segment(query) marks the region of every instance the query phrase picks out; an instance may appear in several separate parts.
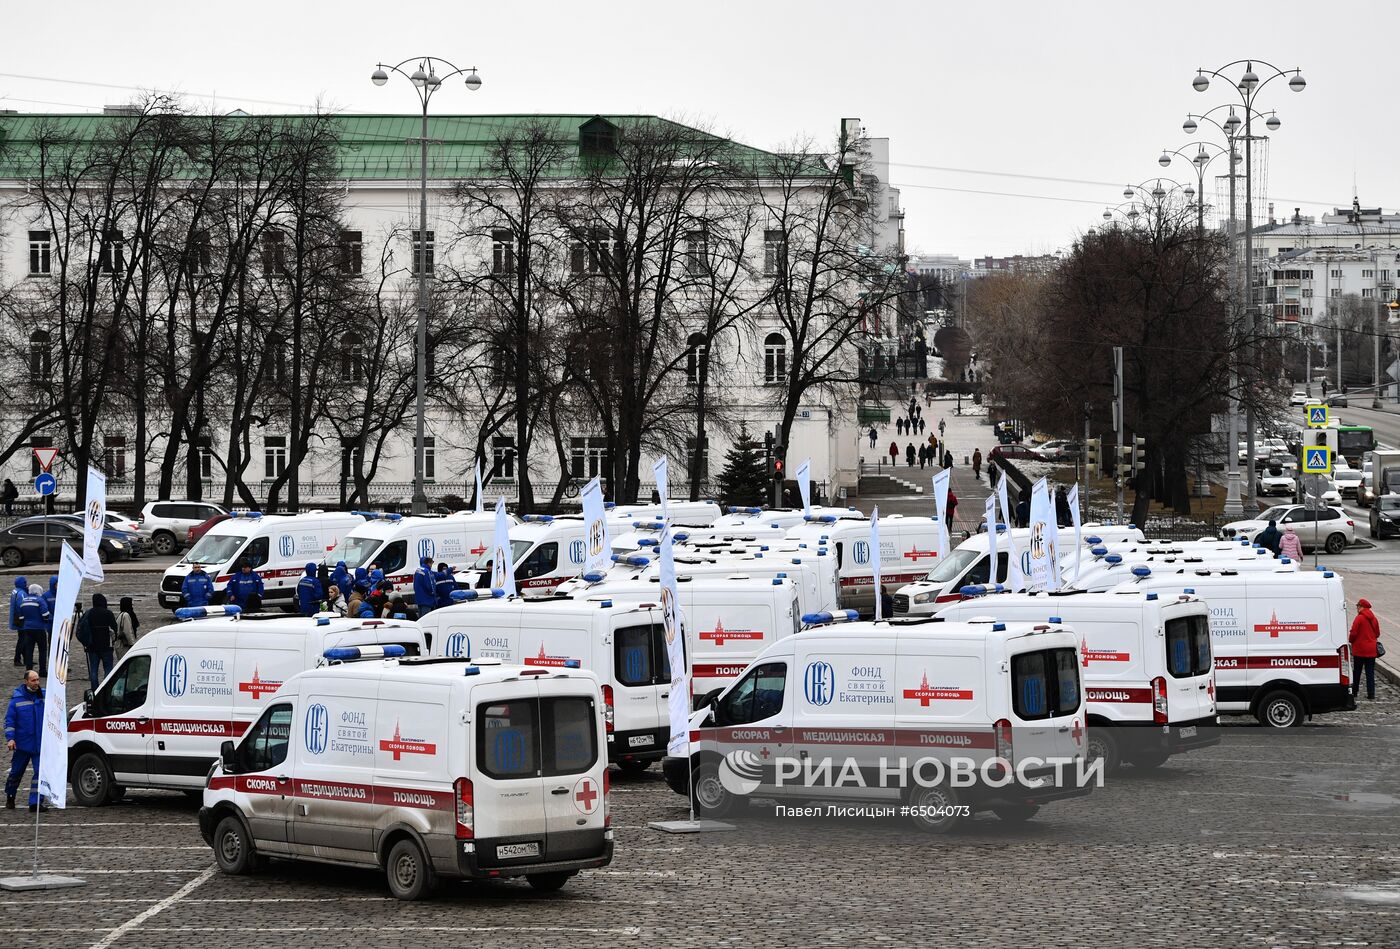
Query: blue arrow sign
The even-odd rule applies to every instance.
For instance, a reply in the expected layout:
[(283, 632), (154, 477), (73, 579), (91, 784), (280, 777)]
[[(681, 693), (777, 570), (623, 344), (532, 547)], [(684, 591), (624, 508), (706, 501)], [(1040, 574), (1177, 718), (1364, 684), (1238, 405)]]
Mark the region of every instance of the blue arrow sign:
[(41, 496), (46, 496), (56, 494), (56, 478), (52, 473), (44, 472), (37, 476), (34, 482), (37, 493)]

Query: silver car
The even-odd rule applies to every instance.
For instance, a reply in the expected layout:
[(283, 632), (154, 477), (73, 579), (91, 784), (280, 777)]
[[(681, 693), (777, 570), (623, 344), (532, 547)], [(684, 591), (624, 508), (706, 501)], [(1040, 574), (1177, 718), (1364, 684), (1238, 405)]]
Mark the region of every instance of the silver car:
[(187, 545), (189, 530), (216, 515), (229, 513), (222, 505), (201, 501), (161, 500), (147, 503), (139, 518), (141, 530), (149, 534), (154, 552), (158, 555), (174, 554)]

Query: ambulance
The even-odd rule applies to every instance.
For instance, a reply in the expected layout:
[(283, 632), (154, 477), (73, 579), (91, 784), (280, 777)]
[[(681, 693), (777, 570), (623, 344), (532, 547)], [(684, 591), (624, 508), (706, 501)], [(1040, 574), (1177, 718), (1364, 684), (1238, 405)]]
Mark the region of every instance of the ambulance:
[[(584, 519), (578, 515), (540, 515), (528, 514), (522, 516), (519, 523), (509, 529), (517, 590), (525, 597), (551, 594), (556, 586), (581, 573), (585, 560)], [(478, 556), (466, 571), (457, 575), (459, 585), (479, 589), (488, 589), (491, 577), (491, 549), (488, 543), (488, 548)]]
[[(816, 514), (811, 519), (787, 531), (787, 540), (806, 544), (810, 548), (827, 547), (835, 557), (839, 591), (839, 605), (843, 608), (853, 608), (865, 613), (873, 613), (875, 596), (869, 521), (860, 521)], [(882, 589), (893, 591), (924, 576), (937, 556), (938, 533), (936, 519), (928, 517), (893, 514), (879, 518), (880, 551), (876, 555), (879, 559)]]
[(941, 609), (937, 615), (949, 621), (964, 621), (983, 615), (1002, 621), (1066, 623), (1079, 635), (1079, 660), (1086, 697), (1086, 715), (1090, 729), (1087, 752), (1091, 759), (1103, 759), (1106, 772), (1115, 771), (1123, 760), (1139, 768), (1157, 768), (1172, 755), (1219, 743), (1208, 607), (1198, 595), (1185, 593), (1174, 595), (1125, 586), (1108, 593), (999, 593), (984, 596), (985, 588), (967, 587), (969, 598)]
[[(746, 527), (680, 527), (672, 529), (674, 541), (696, 550), (734, 546), (770, 545), (780, 543), (785, 539), (786, 528), (777, 525), (757, 524)], [(610, 534), (609, 541), (612, 555), (627, 555), (658, 543), (662, 529), (662, 521), (646, 522), (639, 521), (629, 528)]]
[(1269, 551), (1259, 548), (1260, 557), (1247, 549), (1231, 557), (1224, 553), (1199, 556), (1126, 557), (1116, 554), (1111, 554), (1082, 569), (1079, 576), (1069, 582), (1075, 589), (1097, 592), (1106, 591), (1133, 578), (1135, 569), (1141, 567), (1149, 569), (1152, 575), (1174, 574), (1184, 576), (1194, 575), (1198, 571), (1271, 572), (1297, 573), (1301, 565), (1288, 558), (1275, 559)]
[(556, 891), (579, 871), (608, 865), (613, 851), (600, 690), (596, 678), (578, 667), (530, 668), (493, 662), (404, 657), (396, 647), (327, 649), (328, 666), (309, 670), (286, 682), (240, 742), (224, 741), (205, 787), (198, 825), (222, 872), (252, 873), (274, 857), (384, 870), (392, 896), (410, 901), (429, 895), (439, 880), (523, 877), (535, 890)]
[[(571, 662), (595, 673), (601, 683), (607, 727), (606, 757), (628, 773), (641, 772), (664, 753), (669, 729), (670, 667), (659, 604), (642, 604), (601, 597), (578, 599), (563, 597), (498, 597), (477, 595), (477, 600), (431, 611), (420, 623), (433, 655), (450, 658), (491, 659), (541, 669), (566, 668)], [(458, 591), (469, 596), (481, 591)]]
[[(692, 501), (670, 500), (667, 506), (672, 526), (707, 526), (713, 524), (724, 513), (715, 501)], [(605, 511), (611, 527), (616, 523), (629, 524), (634, 521), (654, 521), (662, 519), (662, 506), (658, 504), (609, 505)]]
[(396, 590), (401, 590), (410, 603), (413, 599), (413, 578), (422, 557), (428, 557), (436, 570), (437, 563), (446, 562), (453, 571), (467, 568), (487, 551), (494, 533), (495, 514), (463, 511), (443, 516), (413, 516), (368, 512), (352, 512), (366, 519), (343, 536), (325, 560), (332, 566), (342, 559), (352, 574), (356, 568), (377, 564)]
[[(726, 530), (765, 527), (786, 530), (806, 523), (807, 512), (799, 508), (784, 508), (772, 509), (754, 506), (748, 507), (727, 507), (725, 513), (710, 526), (716, 530)], [(813, 506), (809, 514), (820, 517), (829, 516), (839, 519), (868, 520), (865, 514), (852, 507)]]
[[(1045, 802), (1090, 793), (1094, 782), (1076, 780), (1085, 763), (1085, 706), (1080, 674), (1078, 634), (1054, 623), (948, 622), (933, 618), (912, 621), (831, 623), (839, 614), (807, 618), (818, 625), (776, 642), (753, 660), (743, 675), (691, 717), (690, 757), (668, 756), (662, 765), (668, 785), (680, 795), (693, 789), (697, 810), (709, 817), (739, 812), (753, 796), (778, 799), (903, 802), (918, 829), (943, 832), (976, 811), (989, 810), (1011, 823), (1031, 819)], [(969, 762), (980, 778), (971, 788), (939, 778), (939, 769)], [(1017, 777), (1002, 787), (992, 786), (1009, 768)]]
[[(933, 615), (941, 604), (958, 601), (962, 586), (1005, 582), (1008, 578), (1009, 534), (1021, 555), (1023, 573), (1030, 574), (1029, 552), (1030, 530), (1021, 528), (1008, 529), (999, 524), (998, 541), (998, 569), (996, 578), (990, 577), (990, 538), (986, 532), (975, 534), (958, 544), (943, 562), (935, 564), (931, 571), (895, 588), (892, 605), (895, 615)], [(1088, 545), (1120, 545), (1142, 541), (1141, 531), (1131, 526), (1091, 524), (1081, 527), (1081, 543)], [(1058, 537), (1063, 563), (1072, 558), (1075, 535), (1073, 528), (1060, 528)]]
[(128, 786), (194, 791), (200, 788), (223, 739), (238, 737), (267, 707), (269, 697), (291, 676), (317, 665), (327, 648), (394, 644), (410, 656), (426, 653), (425, 639), (415, 623), (395, 620), (348, 619), (330, 616), (292, 617), (269, 614), (241, 616), (237, 606), (183, 608), (176, 613), (184, 622), (156, 629), (140, 638), (96, 690), (88, 692), (69, 720), (69, 763), (74, 796), (80, 805), (95, 806), (120, 799)]
[(346, 512), (315, 511), (294, 515), (266, 515), (256, 512), (235, 513), (206, 532), (180, 561), (165, 570), (157, 599), (162, 607), (174, 609), (183, 605), (182, 586), (194, 563), (199, 563), (213, 582), (217, 602), (231, 577), (245, 561), (250, 561), (263, 580), (265, 587), (263, 602), (269, 605), (294, 605), (297, 582), (305, 573), (306, 563), (321, 564), (347, 533), (364, 523), (362, 517)]
[(1152, 575), (1135, 580), (1131, 587), (1173, 596), (1185, 593), (1203, 598), (1209, 605), (1218, 708), (1220, 713), (1253, 715), (1263, 725), (1282, 728), (1301, 725), (1305, 718), (1328, 712), (1353, 710), (1349, 625), (1341, 576), (1332, 571), (1264, 572), (1234, 572), (1209, 570), (1188, 576)]

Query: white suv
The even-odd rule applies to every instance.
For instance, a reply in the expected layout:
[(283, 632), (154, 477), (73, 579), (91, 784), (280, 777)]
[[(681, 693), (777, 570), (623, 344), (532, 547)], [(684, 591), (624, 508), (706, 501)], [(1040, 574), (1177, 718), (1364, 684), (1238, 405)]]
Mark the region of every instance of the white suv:
[(176, 553), (186, 545), (190, 528), (199, 525), (211, 517), (229, 513), (222, 505), (202, 501), (161, 500), (147, 503), (138, 519), (142, 531), (150, 535), (154, 552), (158, 555), (168, 555)]
[(1273, 520), (1281, 533), (1285, 527), (1292, 527), (1307, 551), (1319, 546), (1330, 554), (1339, 554), (1354, 542), (1355, 524), (1351, 517), (1340, 507), (1328, 506), (1316, 511), (1308, 510), (1304, 505), (1286, 504), (1270, 508), (1260, 513), (1256, 519), (1233, 522), (1225, 525), (1223, 535), (1227, 537), (1241, 537), (1251, 540)]

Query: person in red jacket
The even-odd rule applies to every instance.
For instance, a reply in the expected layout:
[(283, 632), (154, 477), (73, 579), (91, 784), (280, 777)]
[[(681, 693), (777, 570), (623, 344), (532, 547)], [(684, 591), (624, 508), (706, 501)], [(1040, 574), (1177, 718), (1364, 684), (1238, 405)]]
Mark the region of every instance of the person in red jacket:
[(1370, 602), (1362, 597), (1357, 603), (1357, 612), (1350, 629), (1349, 640), (1353, 656), (1352, 693), (1355, 698), (1359, 690), (1361, 672), (1365, 670), (1368, 700), (1375, 701), (1375, 666), (1378, 653), (1379, 627), (1377, 619), (1372, 611)]

